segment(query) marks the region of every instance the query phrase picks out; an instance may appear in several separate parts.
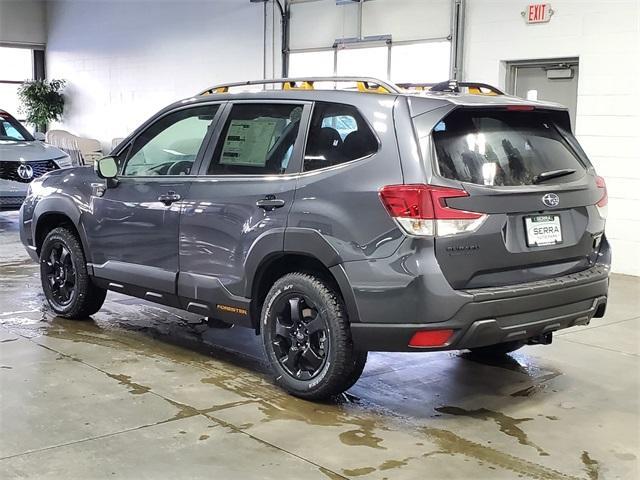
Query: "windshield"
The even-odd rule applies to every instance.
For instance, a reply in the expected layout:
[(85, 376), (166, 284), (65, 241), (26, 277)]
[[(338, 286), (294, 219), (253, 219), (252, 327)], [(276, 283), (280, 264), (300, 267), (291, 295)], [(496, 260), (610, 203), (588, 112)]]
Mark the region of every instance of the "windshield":
[[(558, 183), (576, 180), (584, 174), (585, 168), (561, 134), (548, 113), (536, 111), (472, 110), (458, 109), (436, 124), (431, 133), (435, 147), (439, 174), (443, 177), (470, 183), (493, 186), (507, 186), (530, 185), (540, 180), (539, 175), (547, 172), (568, 169), (576, 172), (554, 177), (549, 183)], [(421, 137), (429, 132), (420, 132), (419, 116), (415, 124)]]
[(0, 111), (0, 140), (17, 141), (33, 141), (34, 139), (24, 127), (8, 113)]

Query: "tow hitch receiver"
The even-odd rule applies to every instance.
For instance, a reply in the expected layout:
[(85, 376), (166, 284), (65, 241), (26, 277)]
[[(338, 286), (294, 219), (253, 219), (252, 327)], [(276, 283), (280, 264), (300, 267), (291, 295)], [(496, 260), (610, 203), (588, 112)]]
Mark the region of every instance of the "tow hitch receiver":
[(548, 345), (552, 343), (552, 338), (553, 332), (549, 332), (533, 337), (529, 338), (527, 342), (528, 345)]

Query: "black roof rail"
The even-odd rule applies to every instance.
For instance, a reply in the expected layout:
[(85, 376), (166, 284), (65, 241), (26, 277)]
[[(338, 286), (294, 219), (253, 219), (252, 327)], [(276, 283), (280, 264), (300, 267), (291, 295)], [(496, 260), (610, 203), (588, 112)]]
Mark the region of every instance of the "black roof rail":
[(445, 92), (460, 93), (460, 87), (467, 88), (471, 94), (498, 95), (505, 95), (505, 93), (493, 86), (485, 83), (475, 82), (459, 82), (455, 80), (449, 80), (444, 82), (434, 83), (398, 83), (397, 86), (407, 90), (439, 92)]
[(333, 77), (313, 77), (285, 78), (258, 80), (220, 84), (209, 88), (199, 93), (198, 95), (205, 95), (228, 92), (229, 88), (256, 85), (281, 84), (283, 90), (314, 90), (314, 82), (355, 82), (358, 90), (362, 92), (389, 93), (401, 93), (401, 89), (395, 84), (371, 77), (345, 76), (337, 76)]

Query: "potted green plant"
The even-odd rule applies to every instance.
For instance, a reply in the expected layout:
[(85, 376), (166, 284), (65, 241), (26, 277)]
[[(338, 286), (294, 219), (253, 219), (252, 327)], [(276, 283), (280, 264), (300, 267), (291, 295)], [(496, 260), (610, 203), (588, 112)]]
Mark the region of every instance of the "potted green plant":
[(49, 122), (60, 120), (64, 107), (64, 98), (61, 92), (65, 85), (66, 80), (34, 80), (24, 82), (17, 92), (22, 105), (21, 112), (25, 114), (27, 122), (35, 125), (37, 131), (44, 132)]

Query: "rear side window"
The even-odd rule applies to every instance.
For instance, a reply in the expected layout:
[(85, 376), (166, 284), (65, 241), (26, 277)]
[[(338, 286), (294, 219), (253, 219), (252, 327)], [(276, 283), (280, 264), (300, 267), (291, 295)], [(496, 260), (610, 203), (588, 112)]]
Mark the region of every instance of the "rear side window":
[[(564, 169), (574, 169), (575, 173), (554, 179), (553, 183), (573, 181), (584, 174), (585, 168), (556, 127), (548, 113), (531, 111), (496, 111), (459, 109), (453, 112), (435, 125), (432, 132), (437, 158), (437, 164), (440, 175), (446, 178), (482, 185), (505, 186), (532, 185), (537, 174)], [(427, 136), (429, 131), (421, 131), (419, 116), (415, 122), (419, 137)]]
[(304, 161), (304, 171), (310, 171), (336, 165), (368, 156), (376, 152), (378, 148), (378, 140), (366, 122), (354, 106), (322, 102), (317, 102), (314, 107), (307, 142)]

